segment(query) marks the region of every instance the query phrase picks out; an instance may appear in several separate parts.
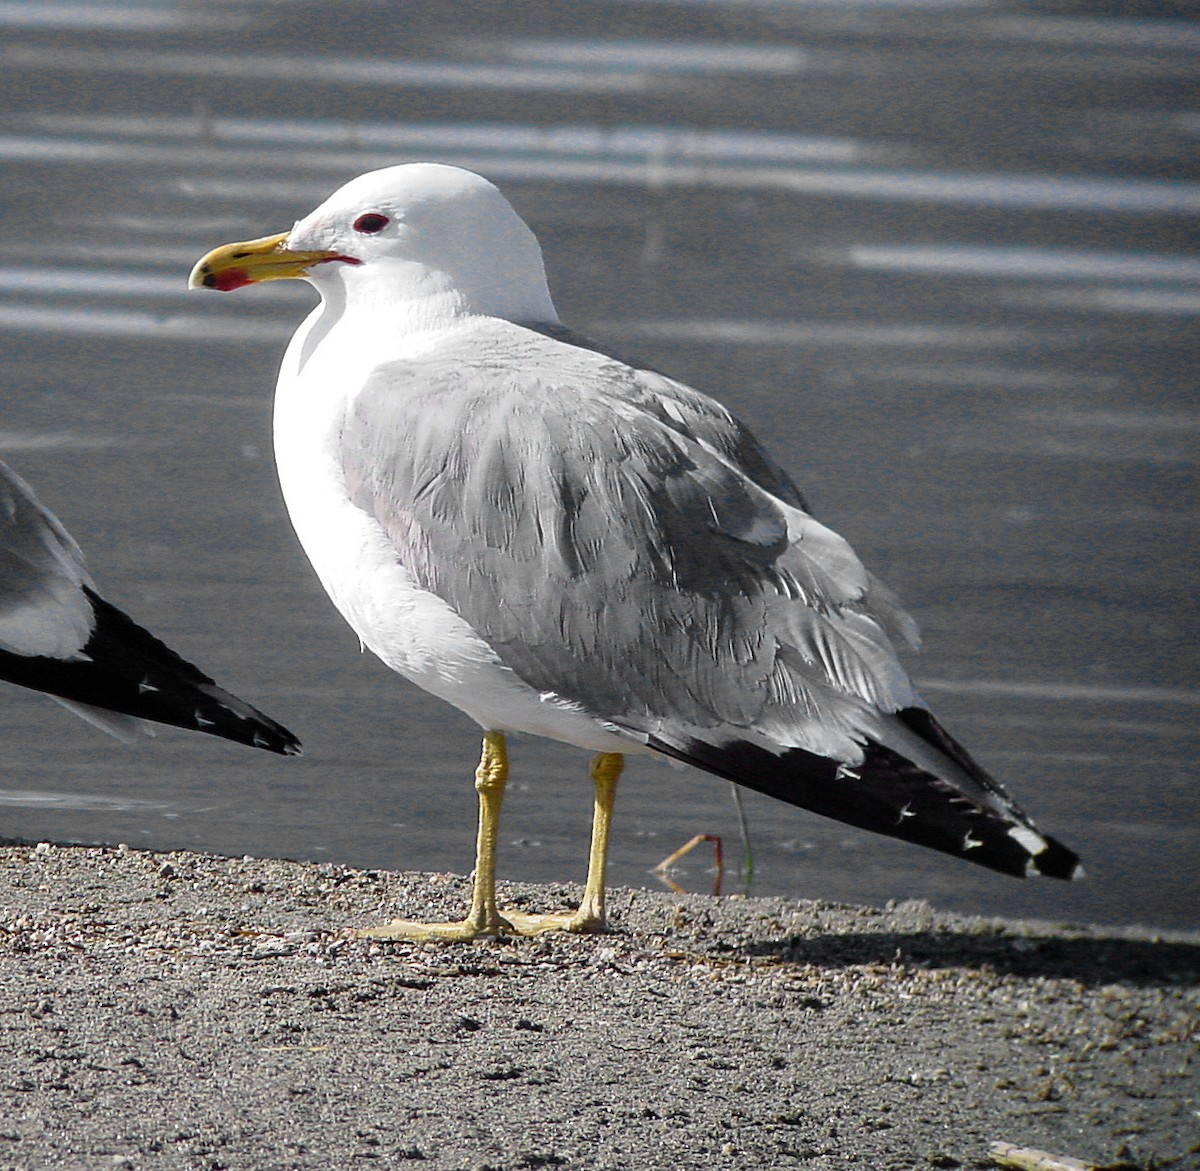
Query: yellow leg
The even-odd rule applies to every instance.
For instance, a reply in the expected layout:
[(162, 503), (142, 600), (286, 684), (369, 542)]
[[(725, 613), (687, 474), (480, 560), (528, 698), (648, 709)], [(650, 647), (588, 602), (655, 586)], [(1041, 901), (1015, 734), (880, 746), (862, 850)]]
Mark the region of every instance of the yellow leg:
[(513, 933), (512, 925), (498, 914), (495, 895), (495, 859), (499, 818), (507, 779), (508, 767), (505, 739), (503, 733), (491, 731), (484, 734), (481, 758), (475, 774), (475, 785), (479, 798), (479, 815), (476, 858), (471, 909), (462, 922), (436, 922), (428, 923), (398, 919), (379, 927), (358, 930), (355, 935), (365, 938), (461, 941), (483, 936)]
[(516, 911), (498, 912), (495, 895), (495, 858), (498, 826), (508, 769), (504, 734), (490, 731), (484, 735), (483, 750), (475, 781), (479, 797), (479, 821), (472, 903), (468, 916), (460, 922), (425, 923), (398, 919), (382, 926), (356, 931), (357, 937), (385, 939), (463, 941), (481, 936), (532, 935), (554, 930), (577, 932), (601, 931), (605, 926), (605, 876), (610, 828), (617, 784), (625, 759), (620, 753), (600, 753), (591, 761), (591, 774), (595, 789), (593, 822), (588, 874), (583, 899), (578, 911), (547, 914), (532, 914)]
[(623, 770), (624, 756), (618, 753), (604, 753), (594, 758), (591, 765), (591, 774), (595, 788), (595, 796), (589, 864), (584, 896), (579, 912), (582, 919), (592, 921), (596, 928), (604, 928), (606, 920), (605, 895), (605, 880), (611, 823), (618, 781)]
[(553, 930), (580, 932), (603, 931), (606, 925), (605, 896), (605, 878), (610, 830), (617, 785), (624, 766), (623, 753), (600, 753), (592, 759), (590, 771), (595, 790), (592, 830), (588, 872), (583, 899), (578, 911), (535, 915), (518, 912), (506, 912), (506, 917), (520, 934), (530, 935)]

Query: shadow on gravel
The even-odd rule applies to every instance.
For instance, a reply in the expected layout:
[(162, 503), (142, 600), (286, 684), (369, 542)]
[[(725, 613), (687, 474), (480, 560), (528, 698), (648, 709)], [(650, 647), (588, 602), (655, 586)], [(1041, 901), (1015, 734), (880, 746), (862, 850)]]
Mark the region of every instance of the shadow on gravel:
[(934, 931), (913, 933), (863, 933), (806, 937), (798, 936), (729, 948), (743, 954), (775, 957), (784, 961), (832, 968), (877, 964), (930, 968), (966, 967), (988, 969), (1004, 975), (1075, 979), (1087, 985), (1119, 983), (1150, 987), (1173, 987), (1200, 982), (1200, 945), (1185, 942), (1141, 940), (1096, 936), (1084, 937), (989, 935)]

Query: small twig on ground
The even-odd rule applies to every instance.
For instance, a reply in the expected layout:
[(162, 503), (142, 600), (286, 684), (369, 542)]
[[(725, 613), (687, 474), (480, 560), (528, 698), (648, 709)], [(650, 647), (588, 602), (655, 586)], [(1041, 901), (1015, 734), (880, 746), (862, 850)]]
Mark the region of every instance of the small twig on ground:
[(675, 862), (702, 842), (711, 842), (714, 847), (714, 877), (712, 895), (721, 894), (721, 885), (723, 874), (723, 845), (720, 835), (698, 834), (654, 867), (654, 872), (675, 893), (684, 893), (683, 889), (669, 877), (668, 870)]
[(1123, 1163), (1107, 1168), (1092, 1162), (1084, 1162), (1071, 1157), (1056, 1155), (1039, 1150), (1019, 1147), (1005, 1142), (994, 1142), (989, 1149), (989, 1155), (997, 1166), (1015, 1171), (1115, 1171), (1119, 1168), (1126, 1168), (1130, 1171), (1135, 1171), (1133, 1165)]

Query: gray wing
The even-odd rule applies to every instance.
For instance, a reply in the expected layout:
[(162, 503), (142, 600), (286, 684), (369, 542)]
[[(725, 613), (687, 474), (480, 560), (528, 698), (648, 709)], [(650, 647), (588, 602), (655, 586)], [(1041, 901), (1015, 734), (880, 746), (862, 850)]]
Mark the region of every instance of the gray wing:
[(390, 364), (376, 372), (351, 405), (343, 433), (343, 464), (353, 500), (378, 519), (419, 584), (450, 603), (528, 685), (575, 702), (596, 716), (643, 735), (683, 727), (853, 759), (875, 713), (919, 704), (883, 624), (908, 622), (861, 565), (848, 544), (803, 511), (799, 493), (743, 426), (712, 400), (661, 376), (497, 322), (421, 361)]
[(450, 604), (529, 686), (572, 702), (658, 751), (815, 812), (947, 852), (1007, 873), (1078, 874), (1076, 855), (1036, 827), (926, 710), (895, 655), (887, 627), (915, 636), (911, 620), (863, 567), (846, 542), (807, 515), (797, 491), (745, 430), (715, 402), (668, 379), (522, 328), (492, 321), (457, 330), (438, 353), (380, 368), (349, 406), (342, 436), (343, 469), (353, 501), (377, 519), (415, 580)]
[(6, 465), (0, 461), (0, 649), (23, 655), (42, 655), (65, 659), (79, 654), (88, 639), (93, 623), (92, 608), (82, 589), (91, 585), (79, 548), (58, 520), (39, 503), (31, 488)]

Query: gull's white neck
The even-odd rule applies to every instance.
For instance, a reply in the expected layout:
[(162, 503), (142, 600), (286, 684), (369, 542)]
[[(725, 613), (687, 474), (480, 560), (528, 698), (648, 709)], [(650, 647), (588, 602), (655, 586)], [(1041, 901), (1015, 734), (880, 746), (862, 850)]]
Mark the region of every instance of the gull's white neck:
[(449, 311), (451, 307), (428, 302), (406, 308), (409, 312), (397, 312), (395, 306), (371, 305), (348, 313), (344, 305), (324, 298), (295, 333), (281, 366), (277, 394), (295, 383), (297, 391), (303, 383), (305, 399), (328, 394), (343, 400), (351, 396), (375, 368), (384, 363), (414, 357), (435, 342), (441, 333), (466, 323), (470, 318)]
[(517, 322), (553, 323), (558, 320), (539, 264), (537, 271), (522, 272), (518, 266), (506, 271), (497, 266), (482, 266), (469, 274), (453, 277), (419, 262), (393, 258), (354, 268), (332, 265), (314, 270), (310, 278), (322, 298), (322, 322), (310, 336), (309, 350), (322, 343), (325, 335), (337, 331), (340, 349), (362, 347), (364, 351), (399, 358), (428, 339), (421, 336), (470, 323), (471, 318), (488, 317)]

